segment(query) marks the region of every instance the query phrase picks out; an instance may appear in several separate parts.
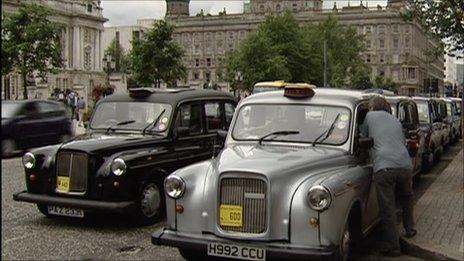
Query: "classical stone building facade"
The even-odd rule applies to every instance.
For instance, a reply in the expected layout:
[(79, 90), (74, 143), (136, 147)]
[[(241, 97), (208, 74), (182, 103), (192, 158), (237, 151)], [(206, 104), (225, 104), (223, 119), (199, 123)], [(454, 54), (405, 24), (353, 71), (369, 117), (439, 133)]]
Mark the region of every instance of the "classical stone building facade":
[[(64, 67), (56, 74), (47, 74), (46, 82), (34, 77), (35, 84), (28, 87), (29, 97), (47, 99), (55, 87), (62, 90), (69, 89), (74, 90), (84, 97), (90, 97), (92, 88), (96, 85), (105, 83), (106, 76), (102, 70), (102, 64), (101, 43), (103, 27), (103, 23), (107, 21), (103, 16), (99, 0), (31, 0), (31, 2), (44, 5), (52, 9), (52, 15), (48, 18), (52, 21), (65, 25), (62, 34), (62, 57), (64, 61)], [(2, 99), (22, 99), (22, 81), (19, 75), (13, 73), (5, 77), (2, 77)], [(2, 16), (13, 13), (18, 9), (21, 2), (28, 2), (27, 0), (2, 0)]]
[(342, 24), (352, 26), (357, 29), (358, 33), (365, 35), (368, 49), (364, 54), (366, 61), (372, 68), (372, 80), (378, 75), (391, 78), (401, 86), (399, 92), (408, 95), (417, 95), (426, 91), (427, 79), (436, 79), (434, 83), (443, 88), (443, 58), (431, 59), (426, 57), (426, 50), (438, 47), (440, 43), (434, 39), (428, 38), (419, 24), (411, 22), (405, 22), (400, 13), (405, 6), (402, 0), (389, 0), (386, 7), (367, 7), (368, 2), (354, 7), (337, 8), (335, 4), (331, 10), (324, 10), (322, 6), (323, 0), (251, 0), (245, 5), (243, 14), (228, 14), (224, 12), (213, 16), (188, 16), (188, 0), (167, 0), (167, 6), (166, 19), (176, 26), (176, 32), (174, 38), (186, 51), (184, 61), (188, 69), (188, 80), (187, 84), (200, 87), (205, 83), (214, 82), (227, 89), (228, 83), (220, 81), (221, 70), (219, 66), (227, 51), (237, 48), (240, 42), (262, 22), (267, 15), (280, 13), (290, 9), (300, 23), (315, 23), (323, 21), (330, 15), (335, 16)]

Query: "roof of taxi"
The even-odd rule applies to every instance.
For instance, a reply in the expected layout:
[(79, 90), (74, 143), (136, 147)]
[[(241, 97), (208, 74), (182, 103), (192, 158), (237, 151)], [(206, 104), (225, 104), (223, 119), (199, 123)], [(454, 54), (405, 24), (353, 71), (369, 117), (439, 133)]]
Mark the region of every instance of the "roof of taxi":
[(312, 98), (304, 99), (297, 99), (287, 98), (283, 96), (284, 90), (271, 91), (267, 92), (250, 95), (247, 99), (241, 102), (257, 102), (261, 101), (272, 102), (280, 102), (282, 98), (287, 99), (291, 99), (297, 101), (301, 101), (310, 100), (312, 101), (321, 99), (325, 101), (331, 101), (331, 100), (344, 102), (353, 104), (359, 101), (368, 99), (374, 95), (378, 95), (379, 94), (367, 93), (363, 92), (365, 91), (359, 90), (343, 89), (320, 87), (322, 88), (314, 88), (315, 94)]
[(189, 100), (194, 100), (204, 98), (230, 98), (232, 101), (237, 99), (231, 94), (227, 92), (220, 91), (214, 90), (196, 89), (190, 88), (176, 88), (178, 89), (170, 88), (164, 89), (144, 88), (149, 91), (148, 95), (141, 97), (131, 97), (129, 93), (117, 93), (107, 96), (100, 101), (105, 102), (119, 102), (138, 101), (151, 102), (164, 103), (168, 103), (174, 105), (182, 101)]

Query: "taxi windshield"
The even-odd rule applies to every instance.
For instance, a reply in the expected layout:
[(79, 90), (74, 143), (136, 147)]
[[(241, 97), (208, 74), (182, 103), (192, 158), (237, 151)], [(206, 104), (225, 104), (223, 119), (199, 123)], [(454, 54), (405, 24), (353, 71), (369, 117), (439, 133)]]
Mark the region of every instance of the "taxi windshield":
[(348, 140), (350, 120), (350, 112), (347, 108), (331, 106), (317, 105), (277, 104), (254, 104), (243, 106), (240, 110), (237, 117), (237, 120), (232, 132), (232, 137), (237, 140), (258, 140), (265, 135), (275, 132), (284, 131), (292, 131), (296, 133), (289, 135), (285, 135), (274, 137), (272, 141), (307, 143), (311, 143), (319, 136), (328, 130), (335, 121), (334, 128), (330, 135), (322, 142), (323, 144), (338, 145), (344, 144)]
[[(149, 131), (161, 132), (165, 131), (168, 127), (171, 110), (171, 106), (168, 104), (141, 102), (105, 102), (99, 104), (96, 108), (90, 124), (90, 129), (101, 130), (106, 130), (111, 127), (114, 130), (128, 130), (141, 131), (151, 124), (153, 124), (152, 128), (149, 128)], [(154, 121), (159, 117), (158, 122)]]

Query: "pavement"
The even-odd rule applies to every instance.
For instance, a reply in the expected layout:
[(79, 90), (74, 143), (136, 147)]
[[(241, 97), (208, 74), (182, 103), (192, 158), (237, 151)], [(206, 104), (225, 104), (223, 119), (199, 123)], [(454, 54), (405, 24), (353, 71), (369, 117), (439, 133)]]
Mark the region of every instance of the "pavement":
[(461, 150), (441, 174), (418, 200), (415, 206), (415, 220), (417, 235), (410, 239), (402, 238), (403, 251), (410, 255), (422, 258), (426, 260), (464, 260), (464, 188), (463, 151), (461, 145)]

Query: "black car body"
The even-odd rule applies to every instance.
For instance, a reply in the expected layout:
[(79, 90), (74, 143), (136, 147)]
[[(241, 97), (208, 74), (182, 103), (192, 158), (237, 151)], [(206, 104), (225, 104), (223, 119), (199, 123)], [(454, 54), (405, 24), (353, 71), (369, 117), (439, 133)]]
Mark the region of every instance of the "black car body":
[(27, 190), (14, 195), (15, 200), (36, 203), (41, 213), (82, 217), (87, 210), (98, 210), (131, 214), (141, 224), (153, 223), (163, 212), (163, 179), (173, 171), (184, 166), (213, 157), (222, 148), (225, 138), (217, 134), (222, 130), (227, 130), (235, 110), (236, 100), (232, 95), (220, 91), (185, 89), (161, 89), (138, 88), (127, 94), (113, 94), (98, 102), (90, 122), (87, 133), (61, 145), (46, 147), (32, 151), (24, 156)]
[(2, 101), (2, 156), (10, 156), (16, 151), (34, 147), (47, 145), (65, 141), (71, 138), (73, 134), (73, 129), (71, 120), (67, 117), (65, 108), (63, 104), (54, 101), (34, 100), (23, 100), (21, 101)]
[(413, 164), (413, 171), (415, 175), (420, 172), (422, 168), (423, 163), (429, 159), (423, 155), (426, 150), (425, 143), (425, 133), (421, 132), (421, 127), (420, 127), (418, 111), (416, 103), (410, 97), (392, 96), (386, 96), (387, 101), (390, 103), (392, 110), (392, 114), (398, 118), (402, 124), (404, 130), (408, 148)]
[(422, 97), (413, 97), (418, 109), (419, 119), (420, 126), (422, 135), (425, 137), (425, 147), (423, 156), (425, 160), (424, 159), (423, 169), (429, 169), (433, 164), (439, 157), (443, 150), (443, 136), (442, 132), (443, 126), (442, 119), (438, 112), (438, 103), (430, 98)]

